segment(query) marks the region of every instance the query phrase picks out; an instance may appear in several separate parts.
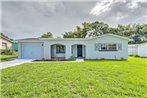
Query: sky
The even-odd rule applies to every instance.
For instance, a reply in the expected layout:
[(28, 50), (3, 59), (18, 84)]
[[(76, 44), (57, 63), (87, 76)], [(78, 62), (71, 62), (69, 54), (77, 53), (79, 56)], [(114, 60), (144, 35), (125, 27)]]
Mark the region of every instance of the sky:
[(4, 32), (3, 33), (11, 38), (16, 39), (26, 38), (39, 37), (44, 33), (48, 32), (52, 32), (55, 38), (56, 37), (60, 36), (66, 32), (73, 31), (76, 27), (78, 24), (80, 27), (83, 22), (91, 22), (98, 21), (106, 23), (113, 27), (117, 26), (119, 24), (135, 24), (133, 23), (139, 24), (137, 23), (142, 24), (147, 23), (147, 1), (145, 0), (2, 0), (0, 8), (1, 12), (1, 32)]

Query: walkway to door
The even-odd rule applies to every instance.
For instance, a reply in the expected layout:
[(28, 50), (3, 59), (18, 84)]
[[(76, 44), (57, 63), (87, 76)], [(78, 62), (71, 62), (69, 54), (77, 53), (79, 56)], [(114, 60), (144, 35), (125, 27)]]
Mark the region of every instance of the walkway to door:
[(84, 59), (82, 58), (77, 58), (75, 62), (84, 62)]

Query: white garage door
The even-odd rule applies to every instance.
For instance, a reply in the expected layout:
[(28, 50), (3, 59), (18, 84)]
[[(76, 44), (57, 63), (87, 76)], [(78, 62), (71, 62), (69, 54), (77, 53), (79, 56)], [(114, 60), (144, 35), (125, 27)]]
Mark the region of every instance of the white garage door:
[(42, 51), (43, 53), (42, 48), (42, 43), (23, 43), (22, 46), (22, 58), (25, 59), (42, 59)]

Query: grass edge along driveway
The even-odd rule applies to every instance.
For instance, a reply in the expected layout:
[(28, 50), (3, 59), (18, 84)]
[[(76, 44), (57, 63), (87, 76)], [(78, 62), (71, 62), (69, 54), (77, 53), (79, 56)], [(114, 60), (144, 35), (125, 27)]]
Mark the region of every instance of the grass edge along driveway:
[(18, 66), (1, 70), (1, 92), (2, 98), (37, 98), (46, 98), (50, 97), (52, 98), (65, 97), (86, 98), (84, 97), (91, 98), (129, 98), (127, 97), (135, 98), (133, 97), (143, 98), (147, 97), (146, 93), (147, 91), (147, 67), (146, 63), (147, 59), (143, 58), (141, 58), (129, 57), (129, 61), (88, 61), (77, 63), (78, 62), (66, 63), (35, 63), (25, 64)]
[(17, 58), (17, 55), (0, 55), (0, 62), (4, 62), (13, 60), (13, 59)]

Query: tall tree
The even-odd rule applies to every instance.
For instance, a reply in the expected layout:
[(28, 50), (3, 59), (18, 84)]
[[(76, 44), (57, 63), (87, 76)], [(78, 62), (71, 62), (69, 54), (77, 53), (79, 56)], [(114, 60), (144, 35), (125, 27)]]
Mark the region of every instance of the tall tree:
[(104, 22), (99, 22), (97, 21), (91, 24), (91, 28), (92, 28), (88, 35), (89, 35), (90, 38), (91, 36), (94, 37), (99, 36), (103, 34), (109, 33), (108, 29), (109, 31), (109, 26), (108, 25), (103, 23)]
[(47, 32), (47, 33), (41, 35), (41, 38), (53, 38), (53, 34), (51, 32)]
[(133, 40), (128, 42), (134, 44), (136, 44), (146, 42), (147, 42), (147, 24), (144, 24), (140, 25), (141, 24), (123, 25), (119, 24), (118, 26), (114, 28), (115, 27), (109, 27), (109, 25), (102, 22), (94, 21), (96, 22), (89, 23), (85, 23), (87, 22), (82, 23), (82, 27), (78, 26), (76, 26), (76, 29), (72, 32), (73, 31), (67, 32), (66, 31), (63, 35), (64, 38), (78, 38), (93, 37), (100, 36), (100, 35), (109, 33), (118, 35), (122, 36), (127, 37), (130, 39), (131, 39)]
[(85, 38), (87, 35), (88, 31), (92, 30), (91, 29), (91, 23), (87, 23), (85, 22), (83, 23), (82, 24), (82, 28), (79, 26), (77, 26), (75, 30), (72, 32), (73, 31), (67, 32), (66, 31), (63, 35), (63, 38)]
[(83, 38), (87, 37), (87, 36), (90, 30), (91, 32), (92, 28), (91, 23), (87, 23), (85, 22), (81, 25), (83, 25), (82, 33), (83, 32), (82, 36)]

